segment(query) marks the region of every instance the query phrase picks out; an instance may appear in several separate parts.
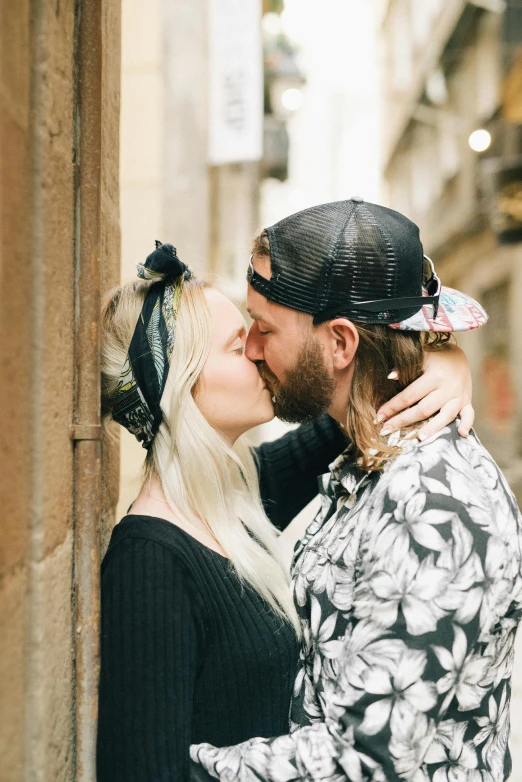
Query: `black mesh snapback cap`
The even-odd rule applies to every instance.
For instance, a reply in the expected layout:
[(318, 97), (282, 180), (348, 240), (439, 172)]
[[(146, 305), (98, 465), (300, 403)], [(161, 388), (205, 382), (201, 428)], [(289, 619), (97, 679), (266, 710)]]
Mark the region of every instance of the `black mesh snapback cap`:
[(382, 206), (366, 202), (359, 198), (319, 205), (291, 215), (265, 230), (269, 240), (272, 275), (270, 281), (254, 270), (251, 259), (247, 280), (255, 290), (276, 303), (313, 315), (315, 325), (341, 315), (361, 324), (384, 324), (404, 330), (461, 331), (477, 328), (486, 322), (487, 316), (482, 307), (470, 297), (441, 285), (430, 259), (424, 255), (418, 227), (402, 214)]

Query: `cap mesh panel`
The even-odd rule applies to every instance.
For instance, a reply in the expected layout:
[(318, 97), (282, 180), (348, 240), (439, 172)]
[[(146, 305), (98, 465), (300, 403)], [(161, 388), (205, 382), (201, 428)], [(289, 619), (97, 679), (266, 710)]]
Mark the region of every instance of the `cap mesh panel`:
[(394, 323), (417, 312), (419, 308), (367, 313), (350, 309), (351, 304), (371, 300), (412, 296), (420, 296), (422, 292), (422, 250), (417, 227), (402, 215), (386, 208), (363, 202), (348, 200), (316, 206), (286, 218), (267, 230), (271, 248), (272, 270), (271, 300), (313, 314), (338, 306), (338, 315), (344, 314), (362, 323)]

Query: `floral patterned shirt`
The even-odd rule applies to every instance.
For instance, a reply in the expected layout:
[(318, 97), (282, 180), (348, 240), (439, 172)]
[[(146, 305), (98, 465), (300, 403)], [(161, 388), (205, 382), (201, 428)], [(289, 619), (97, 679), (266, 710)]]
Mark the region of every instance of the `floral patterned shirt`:
[(515, 635), (522, 611), (522, 531), (520, 511), (502, 473), (474, 435), (462, 440), (454, 424), (423, 443), (401, 440), (401, 453), (380, 473), (363, 473), (346, 451), (331, 467), (331, 473), (321, 478), (322, 508), (296, 548), (293, 565), (293, 590), (304, 633), (300, 667), (295, 684), (289, 735), (252, 739), (236, 746), (219, 748), (204, 743), (191, 748), (192, 758), (214, 778), (244, 782), (307, 780), (350, 782), (402, 780), (445, 782), (497, 782), (508, 778), (511, 764), (508, 746), (510, 690)]

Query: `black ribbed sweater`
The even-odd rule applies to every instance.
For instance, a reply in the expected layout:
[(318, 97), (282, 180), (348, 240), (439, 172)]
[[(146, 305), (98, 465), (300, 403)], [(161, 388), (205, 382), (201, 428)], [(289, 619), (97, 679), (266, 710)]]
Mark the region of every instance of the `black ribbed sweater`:
[[(183, 782), (189, 779), (189, 745), (205, 741), (221, 747), (254, 737), (276, 735), (287, 732), (290, 697), (297, 663), (298, 645), (290, 627), (278, 619), (253, 589), (240, 584), (228, 560), (206, 547), (168, 520), (129, 514), (115, 527), (102, 566), (101, 663), (97, 752), (97, 782)], [(311, 424), (305, 425), (274, 442), (256, 448), (261, 492), (267, 514), (281, 530), (317, 493), (317, 478), (347, 444), (334, 422), (326, 416)]]

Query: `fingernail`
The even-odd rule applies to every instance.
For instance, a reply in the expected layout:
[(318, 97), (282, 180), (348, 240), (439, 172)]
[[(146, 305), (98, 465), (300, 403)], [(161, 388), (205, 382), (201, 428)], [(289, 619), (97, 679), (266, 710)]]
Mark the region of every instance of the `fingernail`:
[(391, 380), (397, 380), (398, 378), (398, 372), (394, 370), (395, 371), (390, 372), (387, 378)]
[(418, 437), (418, 439), (422, 442), (427, 439), (427, 437), (426, 433), (422, 432), (419, 432)]
[(381, 437), (382, 436), (385, 436), (390, 434), (392, 433), (392, 429), (389, 427), (385, 426), (380, 432)]
[(382, 414), (380, 414), (374, 419), (373, 423), (376, 424), (378, 424), (382, 423), (386, 420), (386, 416)]

